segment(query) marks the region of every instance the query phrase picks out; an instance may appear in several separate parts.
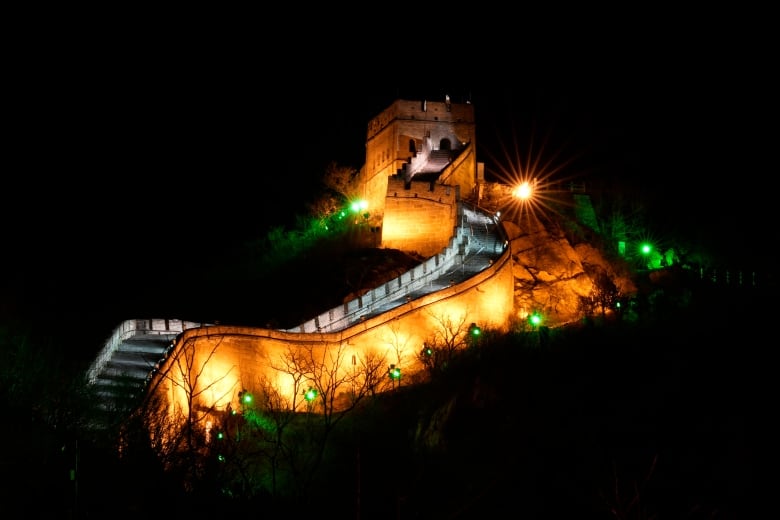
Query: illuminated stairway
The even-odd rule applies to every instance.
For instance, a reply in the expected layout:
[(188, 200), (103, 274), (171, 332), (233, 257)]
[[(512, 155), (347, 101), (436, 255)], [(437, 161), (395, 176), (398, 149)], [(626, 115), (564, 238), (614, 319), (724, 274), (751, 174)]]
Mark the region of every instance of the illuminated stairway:
[(94, 387), (101, 400), (100, 407), (104, 409), (123, 409), (127, 405), (131, 405), (142, 393), (150, 376), (154, 373), (159, 363), (164, 357), (171, 343), (170, 339), (162, 338), (158, 336), (151, 337), (137, 336), (123, 341), (115, 351), (95, 380)]
[(416, 175), (435, 173), (440, 173), (450, 162), (450, 150), (433, 150), (430, 154), (429, 158), (420, 171), (415, 174)]
[(126, 411), (132, 409), (143, 395), (146, 386), (162, 360), (167, 356), (178, 334), (187, 329), (205, 325), (200, 323), (186, 322), (179, 320), (156, 320), (126, 320), (117, 327), (93, 363), (87, 374), (96, 398), (96, 408), (100, 411)]

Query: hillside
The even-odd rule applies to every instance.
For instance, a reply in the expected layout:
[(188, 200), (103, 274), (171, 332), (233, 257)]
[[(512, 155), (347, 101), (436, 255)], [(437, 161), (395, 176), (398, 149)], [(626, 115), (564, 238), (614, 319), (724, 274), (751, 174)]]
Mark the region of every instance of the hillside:
[(424, 259), (420, 256), (395, 249), (375, 248), (345, 249), (312, 250), (303, 255), (286, 259), (270, 272), (264, 272), (260, 263), (247, 265), (246, 260), (203, 268), (202, 282), (182, 289), (186, 295), (179, 300), (178, 316), (201, 321), (275, 328), (291, 328), (389, 281), (421, 263)]
[[(770, 323), (769, 290), (725, 288), (671, 269), (662, 276), (645, 274), (638, 280), (640, 311), (620, 321), (598, 320), (572, 326), (489, 337), (476, 349), (468, 350), (430, 383), (401, 388), (366, 400), (335, 429), (305, 497), (285, 498), (281, 489), (276, 497), (225, 494), (225, 475), (214, 468), (195, 494), (182, 492), (176, 475), (163, 475), (141, 443), (135, 446), (142, 456), (113, 460), (114, 450), (82, 443), (79, 462), (79, 500), (85, 514), (129, 519), (150, 511), (173, 518), (226, 518), (262, 512), (306, 519), (324, 507), (335, 516), (371, 518), (491, 518), (510, 514), (527, 518), (752, 518), (761, 503), (757, 490), (764, 473), (758, 465), (768, 445), (772, 406), (764, 324)], [(386, 282), (420, 261), (418, 257), (394, 250), (346, 250), (284, 262), (278, 271), (257, 274), (255, 265), (200, 265), (160, 280), (168, 291), (145, 292), (143, 286), (129, 287), (134, 311), (121, 317), (171, 315), (187, 319), (186, 312), (213, 313), (216, 319), (247, 324), (271, 318), (298, 323), (306, 314), (337, 305), (357, 291)], [(62, 477), (69, 453), (63, 450), (62, 431), (31, 420), (28, 406), (41, 386), (36, 383), (7, 403), (12, 416), (4, 444), (18, 447), (3, 456), (14, 479), (4, 494), (5, 504), (36, 504), (36, 510), (58, 516), (71, 505), (71, 482)], [(55, 392), (51, 409), (59, 411), (66, 422), (78, 395), (71, 392)], [(5, 380), (16, 381), (17, 367), (9, 362)], [(537, 256), (531, 247), (520, 258)]]
[(82, 461), (84, 500), (93, 513), (132, 514), (146, 510), (178, 518), (227, 518), (258, 511), (302, 519), (326, 508), (330, 516), (380, 519), (415, 518), (457, 519), (511, 517), (622, 519), (645, 518), (755, 518), (761, 507), (759, 458), (768, 441), (768, 380), (766, 370), (754, 365), (760, 333), (726, 320), (713, 327), (712, 313), (740, 316), (753, 309), (758, 294), (714, 292), (710, 286), (695, 286), (686, 307), (677, 306), (673, 297), (660, 296), (665, 312), (634, 322), (608, 322), (555, 329), (545, 336), (536, 332), (487, 337), (478, 348), (466, 350), (442, 373), (426, 384), (410, 385), (365, 400), (334, 429), (317, 471), (313, 472), (305, 496), (286, 497), (282, 487), (274, 498), (263, 495), (251, 498), (221, 494), (228, 475), (203, 483), (199, 494), (165, 493), (168, 498), (162, 505), (156, 499), (163, 489), (176, 489), (177, 482), (158, 476), (139, 460), (129, 459), (114, 468), (106, 468), (103, 461), (87, 457)]

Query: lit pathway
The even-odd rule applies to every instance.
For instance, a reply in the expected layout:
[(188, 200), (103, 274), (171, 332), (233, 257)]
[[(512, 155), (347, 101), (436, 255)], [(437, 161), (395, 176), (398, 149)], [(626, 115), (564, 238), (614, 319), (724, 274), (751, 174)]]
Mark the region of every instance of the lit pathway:
[(469, 246), (463, 263), (444, 272), (430, 283), (423, 287), (398, 298), (386, 302), (377, 306), (373, 312), (364, 314), (349, 323), (351, 325), (368, 318), (380, 315), (408, 302), (421, 297), (444, 289), (468, 279), (490, 266), (504, 251), (507, 244), (496, 220), (485, 214), (464, 207), (464, 218), (463, 227), (468, 229)]

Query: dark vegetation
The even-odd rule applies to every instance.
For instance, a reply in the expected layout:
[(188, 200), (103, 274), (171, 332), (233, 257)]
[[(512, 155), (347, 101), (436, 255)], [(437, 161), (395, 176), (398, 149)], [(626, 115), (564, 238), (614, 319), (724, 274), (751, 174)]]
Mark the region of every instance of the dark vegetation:
[[(298, 519), (324, 515), (336, 518), (597, 518), (601, 519), (700, 518), (752, 518), (763, 507), (758, 491), (771, 416), (767, 344), (762, 331), (769, 322), (769, 286), (727, 286), (700, 279), (695, 271), (676, 268), (660, 279), (637, 270), (639, 291), (633, 307), (609, 318), (597, 314), (579, 325), (557, 329), (519, 328), (505, 335), (486, 330), (479, 342), (460, 352), (428, 382), (412, 385), (402, 379), (401, 388), (366, 399), (320, 442), (322, 424), (304, 414), (287, 431), (300, 441), (286, 462), (306, 460), (308, 450), (321, 450), (322, 460), (281, 473), (273, 487), (262, 484), (268, 475), (252, 475), (242, 463), (229, 472), (216, 461), (217, 448), (197, 460), (182, 458), (165, 467), (139, 424), (123, 417), (121, 450), (117, 448), (118, 430), (95, 431), (87, 427), (92, 399), (81, 378), (91, 358), (62, 347), (94, 341), (19, 313), (4, 313), (0, 329), (0, 397), (4, 412), (0, 469), (6, 477), (0, 497), (0, 516), (10, 518), (264, 518), (275, 515)], [(239, 322), (273, 318), (272, 326), (291, 326), (355, 293), (392, 278), (418, 259), (405, 253), (364, 249), (345, 250), (300, 231), (237, 247), (235, 257), (205, 265), (195, 260), (180, 275), (193, 290), (174, 301), (148, 302), (144, 316), (170, 315)], [(246, 414), (239, 425), (251, 438), (265, 431)], [(117, 312), (141, 311), (142, 298)], [(247, 312), (245, 305), (260, 294), (263, 301)], [(273, 281), (286, 279), (290, 298)], [(308, 294), (306, 305), (300, 305), (299, 294)]]
[[(503, 336), (487, 331), (477, 346), (466, 350), (428, 383), (400, 388), (365, 401), (336, 428), (325, 446), (324, 459), (306, 475), (305, 493), (287, 479), (271, 494), (233, 487), (236, 480), (212, 465), (185, 489), (181, 472), (164, 471), (141, 431), (128, 430), (129, 443), (120, 457), (112, 434), (89, 431), (84, 423), (89, 397), (76, 375), (80, 366), (61, 351), (56, 336), (39, 332), (32, 323), (4, 323), (1, 336), (3, 357), (0, 384), (4, 408), (2, 471), (8, 476), (2, 498), (3, 517), (136, 518), (140, 515), (175, 518), (263, 518), (273, 513), (297, 519), (325, 512), (338, 517), (370, 518), (485, 518), (507, 514), (527, 518), (747, 518), (756, 506), (757, 460), (764, 445), (765, 368), (758, 330), (765, 313), (761, 288), (726, 288), (682, 274), (661, 286), (644, 277), (638, 307), (623, 319), (603, 320), (597, 316), (582, 325), (561, 329), (520, 330)], [(77, 481), (69, 477), (78, 464)]]

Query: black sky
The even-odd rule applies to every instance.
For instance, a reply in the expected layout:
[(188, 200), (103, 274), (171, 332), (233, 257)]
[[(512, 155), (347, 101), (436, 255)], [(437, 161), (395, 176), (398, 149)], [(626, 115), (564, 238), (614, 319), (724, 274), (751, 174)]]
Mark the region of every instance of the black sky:
[(218, 251), (222, 244), (263, 236), (269, 227), (290, 222), (301, 211), (328, 163), (363, 165), (367, 122), (397, 98), (468, 101), (475, 105), (479, 159), (493, 169), (488, 153), (501, 156), (500, 141), (525, 155), (542, 151), (544, 158), (569, 163), (563, 174), (605, 180), (617, 190), (630, 189), (673, 214), (661, 226), (692, 225), (752, 249), (745, 254), (762, 257), (770, 194), (774, 185), (774, 81), (763, 31), (752, 14), (741, 21), (741, 35), (723, 26), (654, 17), (643, 24), (560, 27), (559, 33), (521, 30), (498, 39), (482, 38), (465, 51), (420, 45), (408, 50), (374, 47), (364, 35), (347, 33), (291, 47), (288, 40), (221, 28), (220, 38), (154, 37), (123, 31), (116, 37), (109, 26), (89, 33), (67, 32), (62, 39), (20, 42), (9, 80), (7, 157), (3, 196), (4, 256), (10, 281), (33, 277), (93, 277), (102, 280), (135, 279), (132, 273), (150, 273), (195, 249)]

